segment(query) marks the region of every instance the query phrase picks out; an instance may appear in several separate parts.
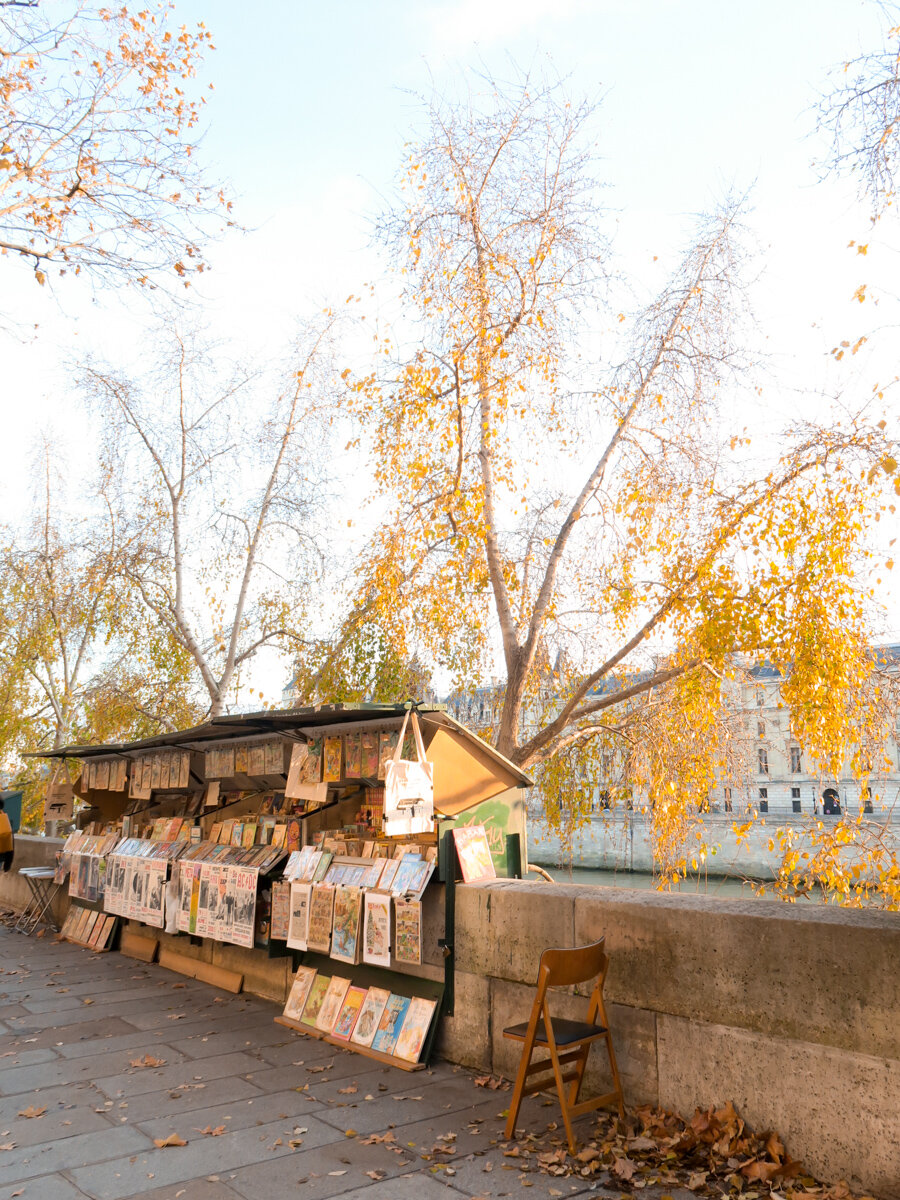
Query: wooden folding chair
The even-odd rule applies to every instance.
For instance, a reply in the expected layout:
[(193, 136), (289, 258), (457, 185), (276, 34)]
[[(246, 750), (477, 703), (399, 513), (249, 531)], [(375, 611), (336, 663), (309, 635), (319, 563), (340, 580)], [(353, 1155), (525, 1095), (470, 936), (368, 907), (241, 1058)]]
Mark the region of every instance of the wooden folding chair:
[[(609, 963), (602, 938), (594, 944), (571, 949), (547, 949), (541, 954), (535, 999), (528, 1021), (505, 1029), (504, 1036), (522, 1043), (522, 1051), (504, 1136), (511, 1140), (515, 1135), (515, 1127), (523, 1096), (546, 1090), (555, 1083), (571, 1153), (575, 1154), (576, 1144), (570, 1120), (611, 1103), (617, 1104), (620, 1117), (624, 1117), (624, 1099), (603, 999), (603, 987)], [(547, 992), (549, 988), (586, 982), (595, 979), (585, 1022), (550, 1017)], [(614, 1091), (579, 1103), (578, 1098), (591, 1046), (595, 1041), (604, 1041), (608, 1054)], [(531, 1062), (535, 1047), (548, 1051), (550, 1056)], [(542, 1071), (544, 1078), (528, 1078)], [(567, 1098), (566, 1084), (571, 1084)]]

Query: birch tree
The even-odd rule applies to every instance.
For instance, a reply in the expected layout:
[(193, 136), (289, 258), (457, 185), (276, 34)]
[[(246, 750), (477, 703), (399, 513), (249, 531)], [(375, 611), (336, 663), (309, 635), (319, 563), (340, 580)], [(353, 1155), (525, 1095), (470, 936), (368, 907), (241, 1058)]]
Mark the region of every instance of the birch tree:
[[(780, 455), (761, 471), (729, 409), (739, 401), (749, 360), (741, 344), (748, 327), (739, 205), (727, 204), (701, 222), (659, 295), (632, 313), (602, 313), (596, 285), (611, 263), (600, 230), (596, 179), (585, 147), (591, 111), (568, 100), (560, 87), (525, 83), (455, 103), (436, 98), (426, 106), (424, 134), (411, 145), (401, 178), (401, 197), (380, 228), (402, 276), (411, 351), (397, 339), (390, 348), (395, 366), (356, 382), (352, 403), (366, 433), (381, 499), (389, 508), (356, 572), (354, 607), (323, 656), (339, 657), (363, 629), (376, 625), (406, 661), (418, 654), (469, 688), (503, 666), (502, 703), (486, 733), (503, 753), (537, 775), (552, 820), (567, 821), (594, 785), (600, 756), (615, 746), (627, 756), (629, 784), (649, 797), (658, 847), (676, 872), (685, 869), (684, 822), (707, 804), (709, 789), (729, 771), (730, 733), (722, 692), (740, 654), (771, 659), (788, 670), (799, 734), (826, 760), (841, 754), (850, 728), (868, 720), (866, 599), (856, 582), (867, 553), (862, 530), (878, 501), (863, 472), (885, 448), (883, 431), (862, 421), (789, 430)], [(590, 365), (590, 326), (604, 337), (599, 366)]]
[(159, 340), (157, 369), (138, 380), (99, 364), (86, 365), (81, 380), (105, 429), (105, 467), (118, 482), (120, 502), (128, 515), (129, 547), (122, 569), (142, 602), (150, 626), (174, 641), (191, 659), (210, 717), (225, 711), (244, 667), (264, 647), (293, 651), (303, 644), (311, 583), (320, 565), (315, 520), (323, 490), (325, 422), (319, 420), (331, 373), (332, 318), (328, 314), (299, 333), (281, 376), (244, 367), (225, 372), (219, 357), (196, 338), (170, 328)]

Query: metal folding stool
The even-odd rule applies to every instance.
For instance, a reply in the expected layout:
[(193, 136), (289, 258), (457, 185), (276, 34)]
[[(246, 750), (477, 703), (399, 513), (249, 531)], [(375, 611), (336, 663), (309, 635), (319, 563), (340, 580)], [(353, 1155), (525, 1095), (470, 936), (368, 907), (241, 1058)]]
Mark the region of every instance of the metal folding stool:
[(53, 868), (45, 867), (26, 867), (20, 869), (18, 873), (27, 882), (31, 895), (31, 899), (13, 928), (18, 932), (28, 935), (32, 934), (40, 923), (47, 924), (58, 932), (58, 927), (53, 919), (52, 912), (52, 903), (61, 885), (54, 881), (55, 872)]

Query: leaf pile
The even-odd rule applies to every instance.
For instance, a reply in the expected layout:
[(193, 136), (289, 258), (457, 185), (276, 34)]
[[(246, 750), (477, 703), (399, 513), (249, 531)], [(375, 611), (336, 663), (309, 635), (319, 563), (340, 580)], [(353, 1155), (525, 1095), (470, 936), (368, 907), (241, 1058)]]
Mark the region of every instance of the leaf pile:
[(810, 1198), (821, 1200), (852, 1200), (854, 1194), (844, 1180), (828, 1187), (810, 1175), (799, 1161), (792, 1159), (778, 1135), (770, 1131), (756, 1133), (749, 1129), (730, 1103), (719, 1109), (697, 1110), (688, 1121), (671, 1112), (646, 1106), (631, 1110), (623, 1121), (613, 1114), (600, 1115), (595, 1134), (573, 1157), (568, 1152), (559, 1122), (548, 1125), (549, 1139), (528, 1135), (509, 1145), (503, 1155), (530, 1159), (529, 1167), (552, 1176), (572, 1176), (594, 1179), (602, 1185), (633, 1190), (651, 1186), (685, 1187), (701, 1196), (725, 1196), (744, 1200)]

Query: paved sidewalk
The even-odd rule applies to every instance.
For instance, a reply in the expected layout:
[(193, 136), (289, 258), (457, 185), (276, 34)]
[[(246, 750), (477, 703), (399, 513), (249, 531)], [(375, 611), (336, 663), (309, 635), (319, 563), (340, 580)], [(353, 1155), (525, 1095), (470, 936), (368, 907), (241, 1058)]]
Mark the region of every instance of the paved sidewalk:
[[(472, 1073), (439, 1061), (431, 1070), (408, 1074), (274, 1025), (276, 1006), (251, 996), (232, 995), (113, 953), (101, 955), (47, 938), (26, 938), (0, 926), (0, 1200), (114, 1200), (139, 1195), (151, 1200), (216, 1200), (344, 1197), (348, 1200), (452, 1200), (520, 1195), (524, 1186), (533, 1199), (603, 1193), (595, 1181), (543, 1176), (504, 1156), (502, 1115), (510, 1093), (476, 1087)], [(558, 1109), (538, 1096), (523, 1104), (521, 1127), (537, 1131), (558, 1119)], [(154, 1143), (175, 1134), (188, 1144), (159, 1147)]]

